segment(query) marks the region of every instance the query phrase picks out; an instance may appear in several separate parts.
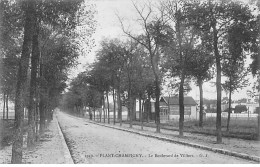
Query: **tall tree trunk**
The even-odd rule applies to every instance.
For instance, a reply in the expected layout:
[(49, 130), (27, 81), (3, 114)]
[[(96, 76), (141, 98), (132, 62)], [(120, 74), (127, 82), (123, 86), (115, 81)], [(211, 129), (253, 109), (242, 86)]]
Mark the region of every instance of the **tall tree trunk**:
[(35, 120), (36, 132), (35, 130), (36, 136), (36, 142), (39, 141), (39, 121), (38, 123), (39, 119), (38, 121), (39, 113), (39, 102), (38, 104), (39, 98), (37, 94), (37, 100), (35, 101), (37, 101), (36, 105)]
[(152, 95), (148, 94), (148, 98), (147, 107), (147, 123), (151, 122), (150, 121), (151, 105), (151, 96)]
[[(47, 123), (49, 123), (51, 119), (51, 111), (52, 113), (51, 109), (52, 111), (50, 100), (51, 102), (50, 91), (49, 89), (48, 92), (48, 97), (47, 104), (46, 117)], [(82, 116), (81, 113), (82, 107), (83, 106), (79, 105), (80, 116)]]
[[(47, 90), (47, 98), (46, 107), (45, 118), (47, 121), (47, 123), (49, 123), (51, 119), (50, 115), (51, 117), (51, 111), (52, 113), (51, 109), (52, 111), (51, 104), (51, 91), (49, 87)], [(79, 107), (79, 113), (81, 110), (82, 104), (80, 103), (78, 107)]]
[(231, 109), (231, 104), (232, 100), (231, 99), (232, 91), (230, 86), (229, 97), (229, 107), (228, 114), (227, 127), (226, 131), (228, 132), (229, 130), (230, 121)]
[[(257, 121), (258, 119), (257, 123), (258, 121), (257, 132), (257, 139), (260, 140), (260, 86), (258, 88), (258, 98), (259, 96), (258, 101), (258, 116)], [(260, 75), (258, 75), (258, 85), (260, 85), (260, 79)], [(260, 59), (258, 59), (258, 63), (260, 64)], [(258, 51), (258, 55), (260, 52), (260, 48)]]
[[(40, 138), (40, 135), (43, 133), (45, 124), (45, 105), (43, 91), (41, 92), (39, 91), (38, 100), (39, 98), (39, 131), (38, 135), (39, 137), (37, 138)], [(43, 74), (44, 70), (44, 66), (42, 61), (42, 57), (40, 57), (39, 74), (40, 72), (39, 77), (39, 78), (44, 77)], [(42, 83), (40, 82), (39, 86), (39, 90), (44, 90), (45, 89)], [(74, 108), (73, 109), (74, 111)]]
[(139, 97), (139, 121), (141, 124), (141, 130), (143, 130), (142, 116), (142, 95), (140, 92)]
[(144, 99), (142, 102), (141, 115), (141, 130), (143, 130), (143, 117), (144, 103)]
[(99, 117), (100, 117), (99, 121), (102, 122), (102, 109), (104, 112), (104, 106), (103, 106), (99, 113)]
[(3, 97), (3, 119), (5, 119), (5, 112), (6, 106), (5, 108), (6, 100), (6, 94), (4, 92)]
[(133, 98), (132, 112), (133, 110), (132, 115), (133, 116), (132, 119), (134, 121), (136, 121), (136, 98)]
[(116, 118), (116, 100), (115, 93), (115, 89), (113, 89), (113, 101), (114, 105), (113, 118), (113, 123), (115, 126)]
[(34, 35), (32, 41), (32, 47), (31, 66), (31, 71), (30, 90), (29, 104), (28, 111), (28, 138), (27, 143), (29, 147), (33, 146), (35, 142), (35, 121), (36, 103), (36, 91), (37, 83), (36, 79), (37, 75), (37, 70), (39, 55), (38, 36), (38, 30)]
[[(104, 94), (103, 92), (102, 98), (103, 106), (102, 110), (103, 108), (104, 117), (103, 115), (104, 118), (103, 119), (105, 123), (105, 101)], [(100, 122), (102, 122), (102, 112), (101, 110), (100, 117)]]
[(169, 118), (170, 116), (170, 99), (171, 95), (169, 93), (168, 102), (167, 101), (168, 105), (167, 107), (168, 109), (167, 115), (168, 113), (167, 117), (167, 120), (171, 119)]
[(9, 117), (9, 108), (8, 104), (9, 100), (9, 95), (7, 93), (6, 98), (6, 118), (8, 121)]
[(107, 117), (108, 121), (108, 124), (110, 124), (110, 116), (109, 103), (108, 91), (106, 91), (107, 105), (107, 115), (108, 119)]
[(181, 74), (180, 78), (181, 80), (179, 90), (179, 124), (179, 135), (182, 136), (183, 136), (184, 120), (184, 84), (185, 76), (184, 69), (185, 71), (184, 63), (184, 59), (182, 53), (182, 44), (181, 27), (181, 17), (179, 12), (177, 12), (176, 19), (176, 29), (178, 42), (179, 48), (179, 56), (181, 67)]
[(118, 86), (117, 96), (118, 102), (118, 117), (120, 124), (121, 127), (122, 125), (122, 107), (121, 98), (120, 94), (121, 90), (120, 86)]
[(199, 80), (198, 82), (200, 94), (200, 106), (199, 121), (199, 127), (203, 127), (203, 86), (202, 88), (203, 84), (202, 80)]
[(179, 113), (180, 111), (179, 116), (180, 114), (179, 121), (179, 135), (182, 136), (183, 136), (184, 120), (184, 75), (182, 71), (181, 82), (180, 81), (179, 95)]
[(16, 116), (15, 125), (16, 130), (12, 150), (12, 156), (11, 163), (14, 164), (21, 164), (22, 162), (22, 158), (23, 136), (23, 132), (24, 108), (24, 103), (25, 105), (24, 99), (26, 87), (27, 79), (27, 72), (29, 65), (30, 49), (32, 38), (32, 33), (34, 29), (34, 22), (36, 21), (35, 6), (35, 2), (37, 1), (31, 0), (27, 0), (29, 1), (24, 1), (25, 13), (24, 38), (23, 36), (23, 39), (22, 52), (18, 69), (17, 82), (16, 88), (15, 107), (15, 118)]
[(160, 133), (160, 109), (159, 102), (160, 98), (159, 100), (160, 96), (160, 87), (159, 78), (156, 77), (156, 84), (155, 95), (156, 99), (155, 106), (155, 114), (156, 128), (156, 132), (159, 133)]
[(141, 113), (142, 105), (141, 107), (142, 101), (141, 103), (142, 96), (143, 95), (139, 94), (139, 122), (141, 122)]
[(39, 133), (42, 134), (44, 130), (45, 124), (45, 113), (46, 115), (45, 110), (45, 103), (43, 99), (42, 98), (41, 96), (39, 105), (40, 119), (40, 124)]
[(158, 50), (156, 50), (153, 52), (150, 50), (149, 49), (150, 55), (150, 59), (154, 76), (155, 78), (155, 96), (156, 100), (155, 105), (155, 116), (156, 128), (156, 132), (159, 133), (160, 133), (160, 108), (159, 104), (160, 92), (160, 78), (159, 61), (160, 55)]
[(102, 118), (101, 117), (102, 110), (104, 110), (104, 107), (103, 96), (101, 98), (101, 102), (102, 106), (101, 111), (99, 109), (99, 120), (101, 123)]
[(222, 139), (221, 122), (221, 90), (222, 92), (221, 85), (221, 65), (220, 63), (221, 59), (219, 54), (218, 45), (218, 41), (216, 25), (216, 21), (215, 20), (212, 24), (213, 30), (213, 43), (214, 51), (216, 62), (216, 66), (217, 72), (216, 81), (217, 99), (217, 114), (216, 121), (217, 139), (217, 143), (222, 143)]
[(128, 107), (129, 117), (130, 122), (129, 127), (132, 128), (133, 122), (132, 123), (133, 119), (132, 121), (133, 117), (133, 113), (132, 115), (133, 111), (133, 107), (132, 104), (133, 106), (133, 101), (131, 93), (131, 90), (128, 90), (128, 95), (129, 103)]
[(128, 105), (127, 108), (127, 121), (130, 121), (130, 109)]
[(93, 107), (93, 112), (94, 116), (93, 114), (94, 120), (95, 121), (96, 120), (95, 115), (95, 107)]

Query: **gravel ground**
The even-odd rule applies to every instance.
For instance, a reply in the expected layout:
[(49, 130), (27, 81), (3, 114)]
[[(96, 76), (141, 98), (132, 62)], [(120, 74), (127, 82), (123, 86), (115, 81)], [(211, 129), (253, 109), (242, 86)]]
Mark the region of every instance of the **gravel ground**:
[(208, 163), (253, 163), (253, 162), (233, 157), (215, 153), (182, 145), (172, 143), (138, 135), (105, 127), (90, 123), (83, 119), (73, 117), (59, 111), (58, 115), (58, 119), (66, 139), (74, 161), (76, 163), (96, 163), (100, 164), (121, 163), (141, 164), (146, 163), (160, 163), (164, 164), (175, 163), (183, 163), (187, 164), (202, 163), (210, 164)]
[(12, 152), (11, 151), (12, 147), (10, 146), (6, 146), (8, 147), (4, 147), (4, 148), (0, 150), (0, 164), (7, 164), (11, 162), (11, 156)]
[[(50, 123), (45, 131), (44, 135), (41, 137), (40, 141), (36, 143), (35, 147), (28, 149), (25, 144), (24, 146), (23, 157), (23, 163), (28, 164), (61, 164), (66, 163), (66, 161), (64, 157), (64, 149), (61, 143), (62, 143), (63, 138), (59, 135), (58, 130), (58, 126), (56, 118), (54, 118), (54, 120), (50, 122)], [(12, 146), (7, 146), (9, 147), (4, 147), (0, 152), (0, 164), (7, 164), (11, 163), (11, 157), (12, 151), (11, 153)]]

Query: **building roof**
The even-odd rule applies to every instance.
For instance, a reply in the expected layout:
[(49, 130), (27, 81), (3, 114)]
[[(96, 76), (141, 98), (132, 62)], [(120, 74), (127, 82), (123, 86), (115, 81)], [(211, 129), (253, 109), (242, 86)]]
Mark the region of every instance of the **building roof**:
[[(179, 98), (178, 96), (170, 97), (171, 98), (167, 97), (163, 96), (165, 97), (161, 97), (160, 102), (165, 102), (167, 105), (169, 100), (169, 104), (172, 105), (179, 105)], [(197, 105), (197, 104), (193, 98), (189, 96), (185, 96), (184, 99), (184, 105)]]

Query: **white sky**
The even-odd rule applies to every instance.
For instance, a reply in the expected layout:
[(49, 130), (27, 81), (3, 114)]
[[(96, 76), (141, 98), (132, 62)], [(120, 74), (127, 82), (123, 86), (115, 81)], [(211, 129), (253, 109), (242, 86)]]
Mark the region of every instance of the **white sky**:
[[(134, 31), (138, 31), (138, 25), (134, 23), (138, 16), (132, 4), (132, 0), (90, 0), (88, 1), (96, 5), (97, 15), (96, 14), (97, 26), (96, 33), (92, 36), (95, 40), (96, 47), (92, 49), (91, 53), (83, 57), (82, 55), (79, 59), (80, 64), (77, 68), (72, 71), (71, 76), (74, 77), (78, 74), (76, 73), (83, 71), (85, 67), (84, 67), (86, 63), (90, 63), (94, 61), (95, 57), (95, 52), (97, 49), (100, 41), (104, 38), (116, 38), (114, 37), (122, 38), (124, 35), (117, 17), (116, 12), (122, 18), (124, 19), (126, 27), (128, 25), (130, 29)], [(215, 79), (208, 82), (203, 85), (204, 93), (204, 98), (212, 99), (216, 99), (216, 89), (211, 82), (216, 80)], [(251, 89), (252, 85), (242, 90), (233, 94), (233, 100), (243, 98), (247, 98), (246, 91)], [(192, 91), (188, 95), (192, 96), (195, 99), (199, 99), (199, 89), (192, 83)], [(141, 4), (147, 1), (143, 0), (137, 0), (138, 4)], [(254, 80), (251, 76), (250, 83), (254, 84), (253, 83)], [(222, 92), (222, 97), (226, 96), (226, 92)], [(153, 0), (154, 3), (159, 1)]]

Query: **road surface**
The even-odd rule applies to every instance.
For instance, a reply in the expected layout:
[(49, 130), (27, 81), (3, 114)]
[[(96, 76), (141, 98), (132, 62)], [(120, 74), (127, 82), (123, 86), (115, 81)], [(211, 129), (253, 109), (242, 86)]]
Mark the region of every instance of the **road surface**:
[(209, 164), (210, 163), (251, 163), (253, 162), (242, 159), (199, 149), (182, 145), (172, 143), (131, 133), (113, 129), (89, 123), (87, 120), (71, 116), (62, 112), (57, 112), (58, 121), (64, 134), (72, 156), (74, 163), (83, 163), (106, 164), (117, 163), (130, 164), (151, 164), (155, 163), (166, 164), (174, 163), (178, 164), (182, 163), (186, 164), (203, 163)]

